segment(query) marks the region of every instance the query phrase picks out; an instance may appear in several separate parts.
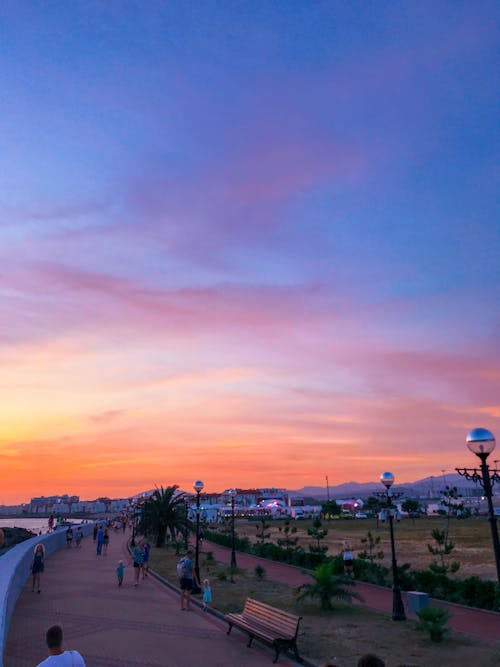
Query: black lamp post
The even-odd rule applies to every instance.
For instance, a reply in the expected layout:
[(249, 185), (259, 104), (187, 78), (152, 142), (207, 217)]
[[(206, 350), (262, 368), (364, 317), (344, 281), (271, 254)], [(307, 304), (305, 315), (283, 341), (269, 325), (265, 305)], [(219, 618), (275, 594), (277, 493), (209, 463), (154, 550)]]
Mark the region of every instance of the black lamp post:
[(196, 536), (195, 559), (195, 569), (196, 577), (198, 582), (200, 581), (199, 564), (199, 535), (200, 513), (200, 494), (204, 487), (203, 482), (198, 480), (194, 482), (193, 487), (197, 494), (196, 501)]
[(136, 506), (133, 506), (132, 511), (132, 532), (131, 547), (135, 547), (136, 543), (135, 540), (138, 515), (138, 510)]
[(492, 488), (495, 482), (500, 483), (500, 472), (496, 468), (491, 471), (486, 461), (489, 455), (495, 448), (496, 444), (494, 436), (489, 430), (482, 428), (476, 428), (469, 433), (466, 439), (466, 443), (469, 450), (478, 456), (481, 462), (479, 471), (475, 468), (471, 469), (465, 468), (455, 468), (460, 475), (481, 485), (488, 503), (488, 519), (490, 524), (498, 581), (500, 584), (500, 545), (497, 525), (497, 521), (494, 511), (492, 498), (493, 494)]
[(188, 503), (186, 499), (184, 499), (184, 528), (183, 532), (184, 550), (187, 551), (189, 546), (188, 543), (188, 534), (189, 530), (188, 525)]
[(236, 489), (230, 489), (229, 494), (231, 498), (231, 560), (231, 568), (236, 568), (237, 566), (236, 560), (235, 539), (235, 503)]
[(393, 602), (392, 619), (395, 621), (402, 621), (406, 620), (399, 582), (399, 578), (398, 574), (395, 547), (393, 520), (395, 512), (395, 507), (392, 502), (392, 493), (391, 488), (394, 482), (394, 475), (388, 471), (381, 474), (380, 480), (386, 489), (387, 504), (388, 508), (387, 512), (389, 520), (391, 545), (392, 559), (393, 589)]

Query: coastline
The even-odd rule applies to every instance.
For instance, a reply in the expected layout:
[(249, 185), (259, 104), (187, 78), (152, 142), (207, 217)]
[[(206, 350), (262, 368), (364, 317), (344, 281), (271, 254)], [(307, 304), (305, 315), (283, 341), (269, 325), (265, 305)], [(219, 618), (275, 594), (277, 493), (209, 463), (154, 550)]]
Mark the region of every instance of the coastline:
[(30, 538), (36, 537), (36, 533), (25, 528), (21, 527), (13, 527), (0, 525), (0, 527), (4, 534), (4, 544), (0, 548), (0, 558), (12, 548)]

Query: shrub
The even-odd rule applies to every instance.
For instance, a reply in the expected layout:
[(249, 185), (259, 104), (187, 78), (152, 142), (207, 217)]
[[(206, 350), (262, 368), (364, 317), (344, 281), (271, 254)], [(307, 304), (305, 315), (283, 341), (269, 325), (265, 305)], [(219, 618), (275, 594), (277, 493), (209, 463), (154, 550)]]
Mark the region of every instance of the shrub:
[(428, 607), (417, 612), (418, 618), (419, 616), (418, 628), (429, 633), (430, 639), (435, 642), (440, 642), (448, 630), (445, 626), (451, 616), (448, 610), (434, 607)]
[(318, 566), (312, 576), (314, 580), (313, 583), (300, 585), (296, 591), (297, 599), (301, 600), (306, 597), (318, 598), (322, 609), (327, 611), (333, 609), (332, 599), (335, 598), (346, 601), (351, 602), (353, 597), (361, 600), (360, 595), (353, 591), (349, 591), (347, 587), (354, 585), (351, 579), (342, 574), (334, 574), (334, 562), (330, 561)]
[[(354, 559), (354, 570), (356, 578), (366, 582), (384, 586), (384, 585), (388, 585), (388, 568), (377, 563), (361, 559)], [(340, 557), (340, 567), (343, 567), (342, 559)]]
[(255, 567), (254, 572), (258, 580), (263, 580), (263, 579), (265, 575), (265, 568), (261, 565), (259, 564)]

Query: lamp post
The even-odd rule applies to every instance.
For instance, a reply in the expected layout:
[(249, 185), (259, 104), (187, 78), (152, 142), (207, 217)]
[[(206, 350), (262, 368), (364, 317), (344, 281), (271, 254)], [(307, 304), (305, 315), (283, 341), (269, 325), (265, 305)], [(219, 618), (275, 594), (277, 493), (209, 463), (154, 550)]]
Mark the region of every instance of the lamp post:
[(204, 487), (203, 482), (198, 480), (194, 482), (193, 487), (197, 494), (196, 501), (196, 536), (195, 559), (195, 569), (196, 577), (198, 582), (200, 581), (199, 564), (199, 535), (200, 513), (200, 494)]
[(235, 541), (235, 504), (236, 490), (231, 488), (228, 492), (231, 498), (231, 568), (236, 568), (237, 566), (236, 560)]
[(491, 471), (486, 461), (489, 455), (495, 448), (496, 444), (494, 435), (489, 430), (482, 428), (475, 428), (467, 435), (466, 442), (468, 449), (479, 457), (480, 461), (480, 469), (456, 468), (458, 474), (481, 485), (488, 504), (488, 519), (490, 524), (498, 581), (500, 584), (500, 545), (497, 524), (497, 520), (494, 511), (492, 497), (493, 495), (492, 488), (495, 482), (500, 483), (500, 472), (496, 468)]
[(131, 546), (134, 547), (136, 546), (135, 538), (136, 534), (136, 526), (138, 515), (138, 510), (136, 506), (133, 506), (132, 511), (132, 533)]
[(381, 474), (380, 480), (386, 488), (386, 493), (388, 510), (387, 512), (389, 520), (391, 545), (392, 559), (393, 589), (393, 602), (392, 619), (395, 621), (402, 621), (406, 620), (399, 582), (399, 578), (398, 574), (395, 547), (393, 520), (395, 512), (395, 508), (392, 502), (392, 493), (391, 488), (394, 482), (394, 475), (388, 471)]
[(189, 530), (188, 525), (188, 503), (186, 499), (184, 499), (184, 527), (183, 534), (184, 550), (187, 551), (189, 547), (188, 540), (188, 534)]

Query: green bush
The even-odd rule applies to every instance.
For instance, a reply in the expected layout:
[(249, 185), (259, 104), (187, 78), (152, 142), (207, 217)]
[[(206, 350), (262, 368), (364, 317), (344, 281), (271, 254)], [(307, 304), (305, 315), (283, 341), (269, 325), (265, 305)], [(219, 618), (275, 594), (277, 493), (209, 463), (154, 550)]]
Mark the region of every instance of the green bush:
[(429, 633), (430, 639), (435, 642), (440, 642), (448, 630), (445, 626), (451, 616), (448, 610), (434, 607), (427, 607), (417, 612), (417, 616), (419, 617), (418, 628)]
[(258, 579), (262, 581), (265, 575), (265, 569), (262, 565), (258, 564), (255, 568), (254, 571), (255, 574), (257, 578)]
[[(370, 562), (369, 560), (359, 559), (354, 559), (354, 568), (355, 578), (370, 583), (385, 586), (383, 585), (388, 585), (388, 575), (389, 569), (375, 562)], [(343, 563), (341, 558), (339, 558), (343, 573)]]

